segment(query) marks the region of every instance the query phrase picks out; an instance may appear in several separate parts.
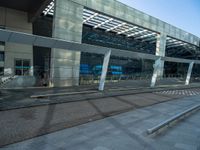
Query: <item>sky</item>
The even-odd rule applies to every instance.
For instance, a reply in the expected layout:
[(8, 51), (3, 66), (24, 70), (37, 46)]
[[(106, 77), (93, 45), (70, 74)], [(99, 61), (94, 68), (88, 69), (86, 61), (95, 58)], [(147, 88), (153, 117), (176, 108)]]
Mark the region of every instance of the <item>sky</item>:
[(127, 5), (137, 9), (150, 15), (159, 19), (175, 26), (195, 35), (199, 37), (200, 37), (200, 0), (117, 0)]

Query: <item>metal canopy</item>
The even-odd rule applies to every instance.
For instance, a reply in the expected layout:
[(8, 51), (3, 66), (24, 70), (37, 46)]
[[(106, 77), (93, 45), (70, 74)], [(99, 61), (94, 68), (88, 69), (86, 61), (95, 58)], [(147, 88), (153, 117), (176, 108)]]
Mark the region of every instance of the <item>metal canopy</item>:
[[(91, 27), (95, 29), (98, 28), (103, 30), (106, 32), (110, 32), (114, 33), (118, 35), (124, 35), (124, 36), (132, 38), (139, 41), (152, 44), (157, 42), (157, 34), (159, 34), (155, 32), (141, 27), (115, 18), (108, 15), (102, 14), (104, 13), (94, 11), (84, 7), (83, 12), (83, 24)], [(182, 54), (180, 53), (185, 50), (192, 53), (192, 51), (196, 51), (196, 46), (179, 40), (168, 36), (167, 35), (166, 48), (169, 52), (170, 53), (174, 54), (174, 52)], [(54, 0), (52, 0), (52, 2), (47, 6), (43, 12), (43, 15), (49, 15), (53, 16), (54, 14)]]
[(171, 57), (176, 56), (180, 57), (185, 58), (195, 57), (196, 55), (197, 49), (198, 51), (197, 46), (181, 41), (170, 37), (167, 37), (166, 46), (166, 51), (167, 55)]
[[(157, 33), (147, 29), (131, 24), (109, 16), (102, 13), (96, 12), (92, 10), (85, 8), (84, 7), (83, 14), (83, 24), (88, 25), (94, 28), (99, 28), (105, 30), (105, 32), (113, 32), (119, 35), (120, 34), (124, 35), (128, 37), (134, 38), (137, 40), (145, 41), (146, 42), (151, 41), (156, 41)], [(49, 15), (53, 16), (54, 12), (54, 0), (45, 8), (45, 9), (43, 12), (44, 15)]]
[(170, 48), (180, 46), (190, 45), (188, 43), (184, 42), (181, 41), (170, 37), (167, 37), (166, 46), (167, 44), (166, 48)]
[(156, 60), (160, 58), (165, 61), (175, 62), (180, 63), (189, 63), (193, 62), (200, 65), (200, 61), (196, 60), (183, 59), (168, 57), (162, 57), (149, 54), (140, 53), (136, 52), (132, 52), (130, 51), (104, 47), (91, 45), (87, 44), (83, 44), (71, 42), (64, 40), (53, 38), (41, 36), (25, 33), (13, 31), (2, 29), (0, 29), (0, 41), (6, 42), (10, 42), (14, 43), (31, 45), (45, 47), (52, 48), (67, 49), (65, 50), (77, 51), (93, 53), (100, 54), (105, 54), (109, 51), (111, 51), (111, 54), (115, 56), (121, 57), (132, 58), (137, 58), (152, 60)]
[[(157, 34), (159, 34), (155, 32), (138, 26), (109, 16), (99, 12), (96, 12), (87, 8), (84, 8), (83, 13), (83, 24), (88, 25), (94, 28), (97, 28), (105, 30), (105, 32), (113, 32), (119, 35), (119, 34), (124, 35), (128, 37), (134, 38), (135, 40), (139, 40), (143, 42), (156, 43), (157, 39)], [(187, 48), (195, 50), (195, 46), (179, 40), (169, 37), (167, 37), (166, 48), (170, 48), (183, 46), (187, 46)], [(43, 15), (49, 15), (53, 16), (54, 14), (54, 0), (52, 0), (43, 12)]]
[(167, 37), (167, 39), (166, 43), (167, 47), (166, 48), (182, 47), (187, 48), (189, 50), (196, 50), (197, 46), (196, 46), (192, 44), (187, 43), (180, 40), (175, 39), (171, 37)]

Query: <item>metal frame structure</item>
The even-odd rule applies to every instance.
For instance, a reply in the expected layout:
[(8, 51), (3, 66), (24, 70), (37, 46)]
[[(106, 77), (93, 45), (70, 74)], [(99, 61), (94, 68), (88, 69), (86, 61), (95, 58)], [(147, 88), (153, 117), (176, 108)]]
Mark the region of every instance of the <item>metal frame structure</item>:
[[(117, 35), (123, 35), (127, 37), (128, 38), (132, 38), (135, 40), (139, 40), (143, 42), (148, 42), (152, 44), (154, 43), (159, 44), (157, 39), (161, 33), (156, 32), (139, 26), (134, 24), (129, 23), (105, 14), (100, 12), (95, 11), (91, 9), (84, 7), (83, 12), (83, 25), (87, 25), (90, 26), (95, 29), (98, 28), (105, 31), (106, 32), (111, 32), (116, 34)], [(147, 54), (137, 53), (136, 57), (137, 56), (147, 59), (151, 59), (155, 60), (153, 76), (152, 77), (151, 87), (155, 86), (158, 74), (160, 74), (159, 71), (163, 69), (164, 62), (167, 61), (186, 63), (190, 63), (188, 70), (187, 78), (185, 84), (188, 85), (190, 79), (193, 66), (194, 63), (199, 63), (196, 61), (175, 58), (165, 57), (165, 49), (172, 49), (172, 54), (174, 53), (173, 50), (174, 48), (177, 52), (181, 54), (182, 50), (176, 50), (177, 47), (185, 50), (186, 49), (187, 51), (196, 50), (196, 46), (168, 36), (167, 35), (164, 46), (166, 48), (163, 48), (164, 51), (161, 55), (159, 51), (158, 56), (151, 55), (151, 56)], [(107, 69), (108, 61), (109, 63), (110, 54), (112, 51), (112, 55), (115, 55), (115, 51), (111, 50), (109, 50), (105, 53), (104, 60), (99, 88), (99, 90), (103, 90)], [(52, 0), (52, 1), (43, 12), (44, 15), (49, 15), (53, 16), (54, 14), (54, 0)], [(130, 53), (130, 54), (129, 58), (134, 52), (123, 51), (123, 53), (122, 57), (126, 57), (127, 55), (126, 54)], [(159, 48), (162, 45), (158, 45)], [(145, 57), (148, 56), (149, 58)]]
[[(104, 56), (104, 60), (101, 79), (99, 90), (103, 90), (104, 88), (105, 81), (108, 63), (110, 58), (110, 54), (112, 53), (112, 55), (121, 57), (134, 58), (140, 58), (152, 60), (160, 60), (174, 62), (181, 63), (196, 64), (200, 64), (200, 60), (193, 60), (176, 58), (160, 56), (156, 56), (154, 55), (135, 52), (130, 51), (104, 47), (85, 44), (74, 43), (59, 39), (41, 36), (25, 33), (13, 31), (2, 29), (0, 29), (0, 41), (7, 42), (23, 44), (44, 47), (53, 48), (57, 48), (74, 51), (88, 52), (91, 53), (103, 54)], [(191, 74), (193, 65), (190, 65), (188, 70), (188, 74), (186, 82), (187, 83), (189, 84), (189, 82)], [(153, 82), (152, 87), (155, 86), (155, 82), (154, 84)], [(156, 79), (155, 77), (155, 81), (156, 83)]]

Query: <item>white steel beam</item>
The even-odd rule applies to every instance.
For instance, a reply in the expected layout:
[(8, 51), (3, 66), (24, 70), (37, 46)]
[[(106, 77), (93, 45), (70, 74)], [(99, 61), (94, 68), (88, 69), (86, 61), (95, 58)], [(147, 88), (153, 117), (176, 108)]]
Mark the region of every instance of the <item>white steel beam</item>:
[(140, 31), (127, 35), (127, 37), (129, 37), (141, 34), (142, 33), (147, 32), (146, 28), (145, 30)]
[(114, 20), (115, 19), (111, 18), (107, 20), (93, 27), (93, 28), (97, 28), (101, 26)]
[(134, 27), (121, 31), (116, 34), (122, 34), (133, 30), (139, 28), (135, 26)]
[(189, 85), (192, 71), (194, 63), (195, 62), (191, 62), (189, 65), (189, 66), (186, 79), (185, 84), (185, 85)]
[(54, 0), (46, 7), (48, 8), (45, 8), (44, 12), (43, 10), (44, 15), (51, 14), (49, 15), (53, 15), (54, 10), (53, 12), (54, 6)]
[(120, 24), (111, 28), (106, 30), (106, 32), (108, 32), (116, 29), (122, 26), (126, 25), (126, 23), (121, 23), (123, 24)]
[(109, 51), (105, 53), (104, 58), (102, 69), (102, 70), (99, 86), (99, 90), (102, 91), (104, 90), (104, 88), (107, 72), (109, 63), (111, 52), (111, 50), (109, 50)]
[(150, 34), (143, 35), (136, 38), (135, 37), (136, 41), (138, 39), (142, 39), (147, 37), (151, 37), (157, 34), (155, 33), (148, 33)]
[(186, 43), (176, 43), (168, 45), (167, 44), (167, 48), (171, 48), (180, 46), (184, 46), (188, 44)]
[(84, 23), (90, 20), (99, 15), (99, 13), (95, 13), (89, 17), (82, 22)]
[(155, 86), (157, 79), (158, 74), (161, 66), (161, 60), (162, 62), (161, 58), (160, 56), (160, 58), (156, 60), (154, 66), (153, 64), (154, 71), (152, 76), (151, 85), (149, 86), (154, 87), (155, 87)]

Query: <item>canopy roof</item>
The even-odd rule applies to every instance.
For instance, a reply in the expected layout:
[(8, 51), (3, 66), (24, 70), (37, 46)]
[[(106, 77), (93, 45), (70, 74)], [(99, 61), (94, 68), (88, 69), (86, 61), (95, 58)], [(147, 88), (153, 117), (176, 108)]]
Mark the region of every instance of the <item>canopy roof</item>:
[[(105, 30), (105, 32), (113, 32), (117, 34), (117, 35), (121, 34), (131, 38), (133, 38), (137, 40), (142, 40), (140, 41), (145, 42), (156, 43), (157, 33), (148, 29), (143, 28), (133, 24), (115, 18), (104, 14), (99, 12), (97, 12), (87, 8), (84, 8), (83, 13), (83, 24), (88, 25), (95, 29), (96, 28), (97, 28)], [(194, 49), (194, 46), (185, 42), (169, 37), (167, 37), (167, 48), (170, 48), (180, 46), (186, 46)], [(49, 5), (43, 10), (43, 14), (45, 15), (49, 15), (53, 16), (54, 14), (54, 0), (49, 3)]]

